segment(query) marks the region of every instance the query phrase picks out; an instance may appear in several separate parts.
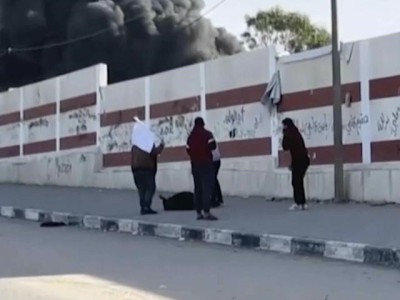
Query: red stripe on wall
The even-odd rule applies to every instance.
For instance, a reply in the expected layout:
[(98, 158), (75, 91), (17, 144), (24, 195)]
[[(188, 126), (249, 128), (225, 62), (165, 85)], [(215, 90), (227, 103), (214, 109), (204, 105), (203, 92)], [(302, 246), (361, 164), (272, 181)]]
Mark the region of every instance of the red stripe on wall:
[(96, 93), (91, 93), (89, 94), (82, 95), (75, 97), (71, 98), (60, 101), (60, 112), (63, 113), (73, 110), (79, 109), (81, 108), (90, 107), (96, 105), (97, 100), (96, 95)]
[(20, 155), (20, 147), (19, 145), (15, 145), (13, 146), (9, 146), (0, 148), (0, 158), (5, 158), (16, 157)]
[(264, 138), (251, 139), (243, 140), (230, 141), (222, 142), (218, 143), (219, 148), (222, 156), (224, 158), (249, 157), (256, 156), (271, 155), (272, 151), (271, 142), (271, 137), (266, 137)]
[(60, 139), (60, 150), (64, 150), (78, 148), (96, 145), (97, 136), (95, 132), (94, 133), (90, 133), (73, 136), (68, 137), (64, 137)]
[[(329, 106), (333, 104), (333, 91), (332, 87), (325, 87), (323, 88), (306, 90), (292, 93), (288, 93), (283, 95), (282, 100), (278, 107), (279, 112), (283, 112), (321, 107), (325, 106)], [(361, 95), (360, 82), (356, 82), (342, 85), (343, 104), (345, 100), (345, 94), (349, 92), (352, 98), (352, 102), (357, 102), (361, 101)]]
[[(268, 136), (268, 138), (222, 142), (218, 144), (220, 149), (221, 155), (224, 158), (232, 158), (247, 157), (269, 155), (271, 154), (271, 140)], [(188, 161), (189, 158), (186, 152), (185, 146), (181, 146), (177, 147), (171, 147), (164, 149), (158, 160), (159, 163), (166, 163)], [(103, 155), (103, 167), (114, 167), (129, 166), (131, 161), (130, 152), (123, 152), (119, 153), (111, 153)]]
[(20, 120), (20, 112), (12, 112), (14, 113), (3, 114), (5, 115), (0, 115), (0, 126), (2, 126), (19, 122)]
[(145, 107), (136, 107), (138, 108), (133, 108), (129, 109), (110, 112), (101, 115), (101, 127), (105, 127), (109, 126), (122, 124), (125, 123), (129, 123), (133, 121), (133, 117), (137, 116), (139, 119), (144, 120), (145, 116)]
[(261, 84), (259, 85), (249, 86), (240, 88), (223, 91), (212, 93), (206, 94), (206, 107), (208, 110), (238, 105), (260, 102), (263, 95), (267, 87), (267, 84)]
[[(308, 148), (308, 152), (311, 158), (311, 165), (329, 165), (334, 163), (335, 155), (335, 150), (333, 145), (328, 146), (312, 147)], [(362, 163), (362, 143), (357, 144), (353, 144), (343, 145), (344, 149), (344, 163)], [(279, 167), (289, 167), (291, 160), (289, 152), (285, 151), (279, 151)]]
[[(221, 155), (224, 158), (249, 157), (255, 156), (270, 155), (271, 153), (271, 138), (260, 138), (258, 139), (239, 140), (227, 141), (218, 143)], [(189, 158), (186, 152), (186, 146), (176, 147), (166, 148), (160, 157), (158, 162), (166, 163), (171, 162), (188, 161)]]
[(196, 112), (200, 111), (200, 96), (195, 96), (187, 98), (175, 100), (162, 103), (154, 104), (150, 105), (150, 118), (152, 119), (165, 117), (174, 115), (178, 115)]
[(103, 154), (103, 167), (105, 168), (114, 167), (118, 167), (129, 166), (131, 161), (131, 153), (129, 152), (120, 152), (118, 153), (113, 153)]
[(43, 117), (51, 115), (55, 115), (57, 110), (56, 103), (49, 103), (51, 104), (47, 104), (39, 106), (24, 110), (23, 117), (24, 115), (24, 120), (29, 120)]
[(52, 140), (43, 141), (26, 144), (23, 145), (23, 155), (36, 154), (49, 152), (56, 151), (56, 139), (52, 139)]
[(391, 140), (393, 141), (388, 141), (372, 142), (371, 145), (371, 161), (374, 162), (382, 162), (399, 161), (400, 159), (400, 140)]
[(376, 79), (370, 80), (369, 84), (370, 94), (370, 100), (382, 99), (392, 97), (400, 96), (400, 76), (393, 76), (391, 77), (380, 78)]

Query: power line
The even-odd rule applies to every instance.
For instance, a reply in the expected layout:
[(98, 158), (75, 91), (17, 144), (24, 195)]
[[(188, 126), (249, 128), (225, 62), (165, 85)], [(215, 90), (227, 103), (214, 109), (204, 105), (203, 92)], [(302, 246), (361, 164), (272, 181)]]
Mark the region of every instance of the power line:
[[(69, 40), (57, 43), (50, 44), (42, 46), (31, 47), (23, 48), (9, 48), (0, 52), (0, 57), (1, 57), (9, 53), (16, 52), (27, 52), (31, 51), (42, 50), (57, 47), (67, 45), (74, 43), (97, 36), (112, 30), (112, 28), (108, 27), (88, 35), (83, 36)], [(213, 6), (207, 11), (191, 22), (183, 27), (178, 28), (177, 30), (183, 30), (189, 27), (198, 22), (206, 16), (212, 12), (225, 2), (228, 0), (220, 0), (217, 4)], [(124, 25), (128, 24), (144, 16), (146, 14), (140, 14), (123, 22), (123, 26)]]
[(215, 10), (225, 2), (228, 0), (221, 0), (216, 4), (210, 8), (210, 9), (193, 21), (186, 26), (182, 27), (184, 28), (180, 28), (177, 30), (181, 29), (182, 30), (196, 23)]

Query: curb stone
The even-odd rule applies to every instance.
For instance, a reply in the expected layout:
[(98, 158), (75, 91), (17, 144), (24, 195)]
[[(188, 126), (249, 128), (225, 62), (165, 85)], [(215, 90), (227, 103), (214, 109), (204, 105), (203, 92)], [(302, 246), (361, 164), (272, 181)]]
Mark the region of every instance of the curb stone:
[(0, 207), (0, 217), (37, 222), (50, 221), (63, 222), (70, 226), (78, 226), (86, 229), (125, 233), (141, 236), (149, 236), (173, 239), (184, 241), (188, 240), (228, 246), (280, 253), (325, 258), (358, 263), (396, 268), (400, 268), (400, 249), (378, 247), (365, 244), (324, 240), (311, 238), (301, 238), (281, 235), (267, 234), (252, 234), (231, 230), (212, 228), (197, 228), (184, 225), (146, 222), (137, 220), (87, 215), (83, 216), (60, 212), (47, 212), (36, 209), (22, 209), (8, 206)]

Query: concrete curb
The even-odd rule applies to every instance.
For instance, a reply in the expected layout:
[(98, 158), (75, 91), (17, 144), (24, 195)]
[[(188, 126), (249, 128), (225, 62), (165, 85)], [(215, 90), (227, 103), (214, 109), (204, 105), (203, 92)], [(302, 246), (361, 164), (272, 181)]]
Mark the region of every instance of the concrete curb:
[(174, 239), (182, 241), (188, 240), (214, 244), (273, 252), (324, 258), (395, 268), (400, 268), (400, 249), (378, 247), (365, 244), (331, 241), (309, 238), (300, 238), (288, 236), (268, 234), (254, 234), (214, 228), (197, 228), (183, 225), (156, 223), (135, 220), (86, 215), (82, 216), (59, 212), (48, 212), (35, 209), (21, 209), (13, 207), (0, 207), (2, 217), (39, 222), (48, 221), (63, 222), (70, 226), (78, 226), (87, 229), (124, 233), (142, 236), (150, 236)]

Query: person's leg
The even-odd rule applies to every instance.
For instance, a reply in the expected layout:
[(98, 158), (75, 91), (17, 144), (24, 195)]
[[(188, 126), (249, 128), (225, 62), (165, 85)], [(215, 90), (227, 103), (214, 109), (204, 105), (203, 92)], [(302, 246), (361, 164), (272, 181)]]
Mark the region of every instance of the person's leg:
[[(303, 174), (299, 175), (299, 180), (297, 189), (298, 189), (297, 195), (298, 199), (297, 201), (299, 205), (303, 208), (306, 202), (305, 196), (304, 183), (304, 176), (305, 172), (301, 172)], [(301, 170), (303, 171), (305, 169)]]
[(212, 164), (208, 165), (205, 165), (202, 169), (202, 190), (203, 208), (205, 215), (205, 219), (210, 220), (217, 220), (217, 218), (210, 213), (211, 199), (214, 186), (215, 177), (214, 168)]
[(299, 182), (299, 184), (301, 183), (301, 189), (299, 188), (300, 205), (301, 205), (304, 210), (306, 207), (306, 198), (304, 186), (304, 178), (305, 176), (310, 163), (309, 160), (307, 160), (302, 167), (301, 174), (301, 182)]
[(193, 166), (192, 164), (192, 171), (194, 186), (194, 200), (196, 208), (196, 210), (198, 218), (202, 218), (203, 203), (202, 202), (202, 193), (201, 180), (200, 171), (198, 166)]
[(146, 183), (145, 202), (146, 209), (149, 214), (153, 214), (157, 213), (155, 211), (151, 209), (152, 202), (155, 192), (156, 188), (155, 177), (155, 171), (150, 169), (145, 171), (146, 177)]
[(223, 200), (221, 186), (219, 183), (218, 176), (219, 170), (221, 167), (221, 162), (219, 159), (217, 166), (216, 182), (215, 183), (217, 191), (217, 199), (219, 204), (225, 203), (224, 202), (224, 198)]
[(220, 161), (215, 161), (214, 164), (215, 174), (216, 178), (218, 176), (221, 165), (221, 161), (219, 160)]
[[(302, 201), (301, 200), (301, 185), (302, 179), (301, 168), (299, 168), (298, 164), (292, 164), (292, 179), (293, 195), (294, 201), (297, 206), (300, 206)], [(298, 208), (295, 206), (290, 207), (293, 209), (294, 209)]]
[(216, 190), (216, 198), (218, 203), (221, 204), (223, 203), (223, 199), (222, 192), (218, 178), (218, 176), (221, 164), (221, 161), (218, 161), (216, 167), (217, 165), (216, 176), (216, 184), (215, 182)]
[(212, 193), (211, 202), (211, 206), (214, 207), (218, 206), (219, 204), (218, 193), (217, 189), (218, 181), (218, 177), (217, 179), (219, 168), (220, 163), (219, 161), (215, 161), (213, 162), (214, 176), (215, 176), (214, 183), (214, 187)]
[(146, 183), (145, 176), (142, 170), (135, 170), (137, 171), (132, 171), (134, 179), (134, 181), (138, 191), (140, 202), (140, 206), (142, 214), (146, 207)]
[(304, 186), (304, 178), (306, 171), (308, 167), (308, 163), (306, 162), (301, 162), (293, 165), (292, 170), (292, 181), (294, 196), (295, 203), (301, 208), (304, 209), (305, 207), (306, 202)]

